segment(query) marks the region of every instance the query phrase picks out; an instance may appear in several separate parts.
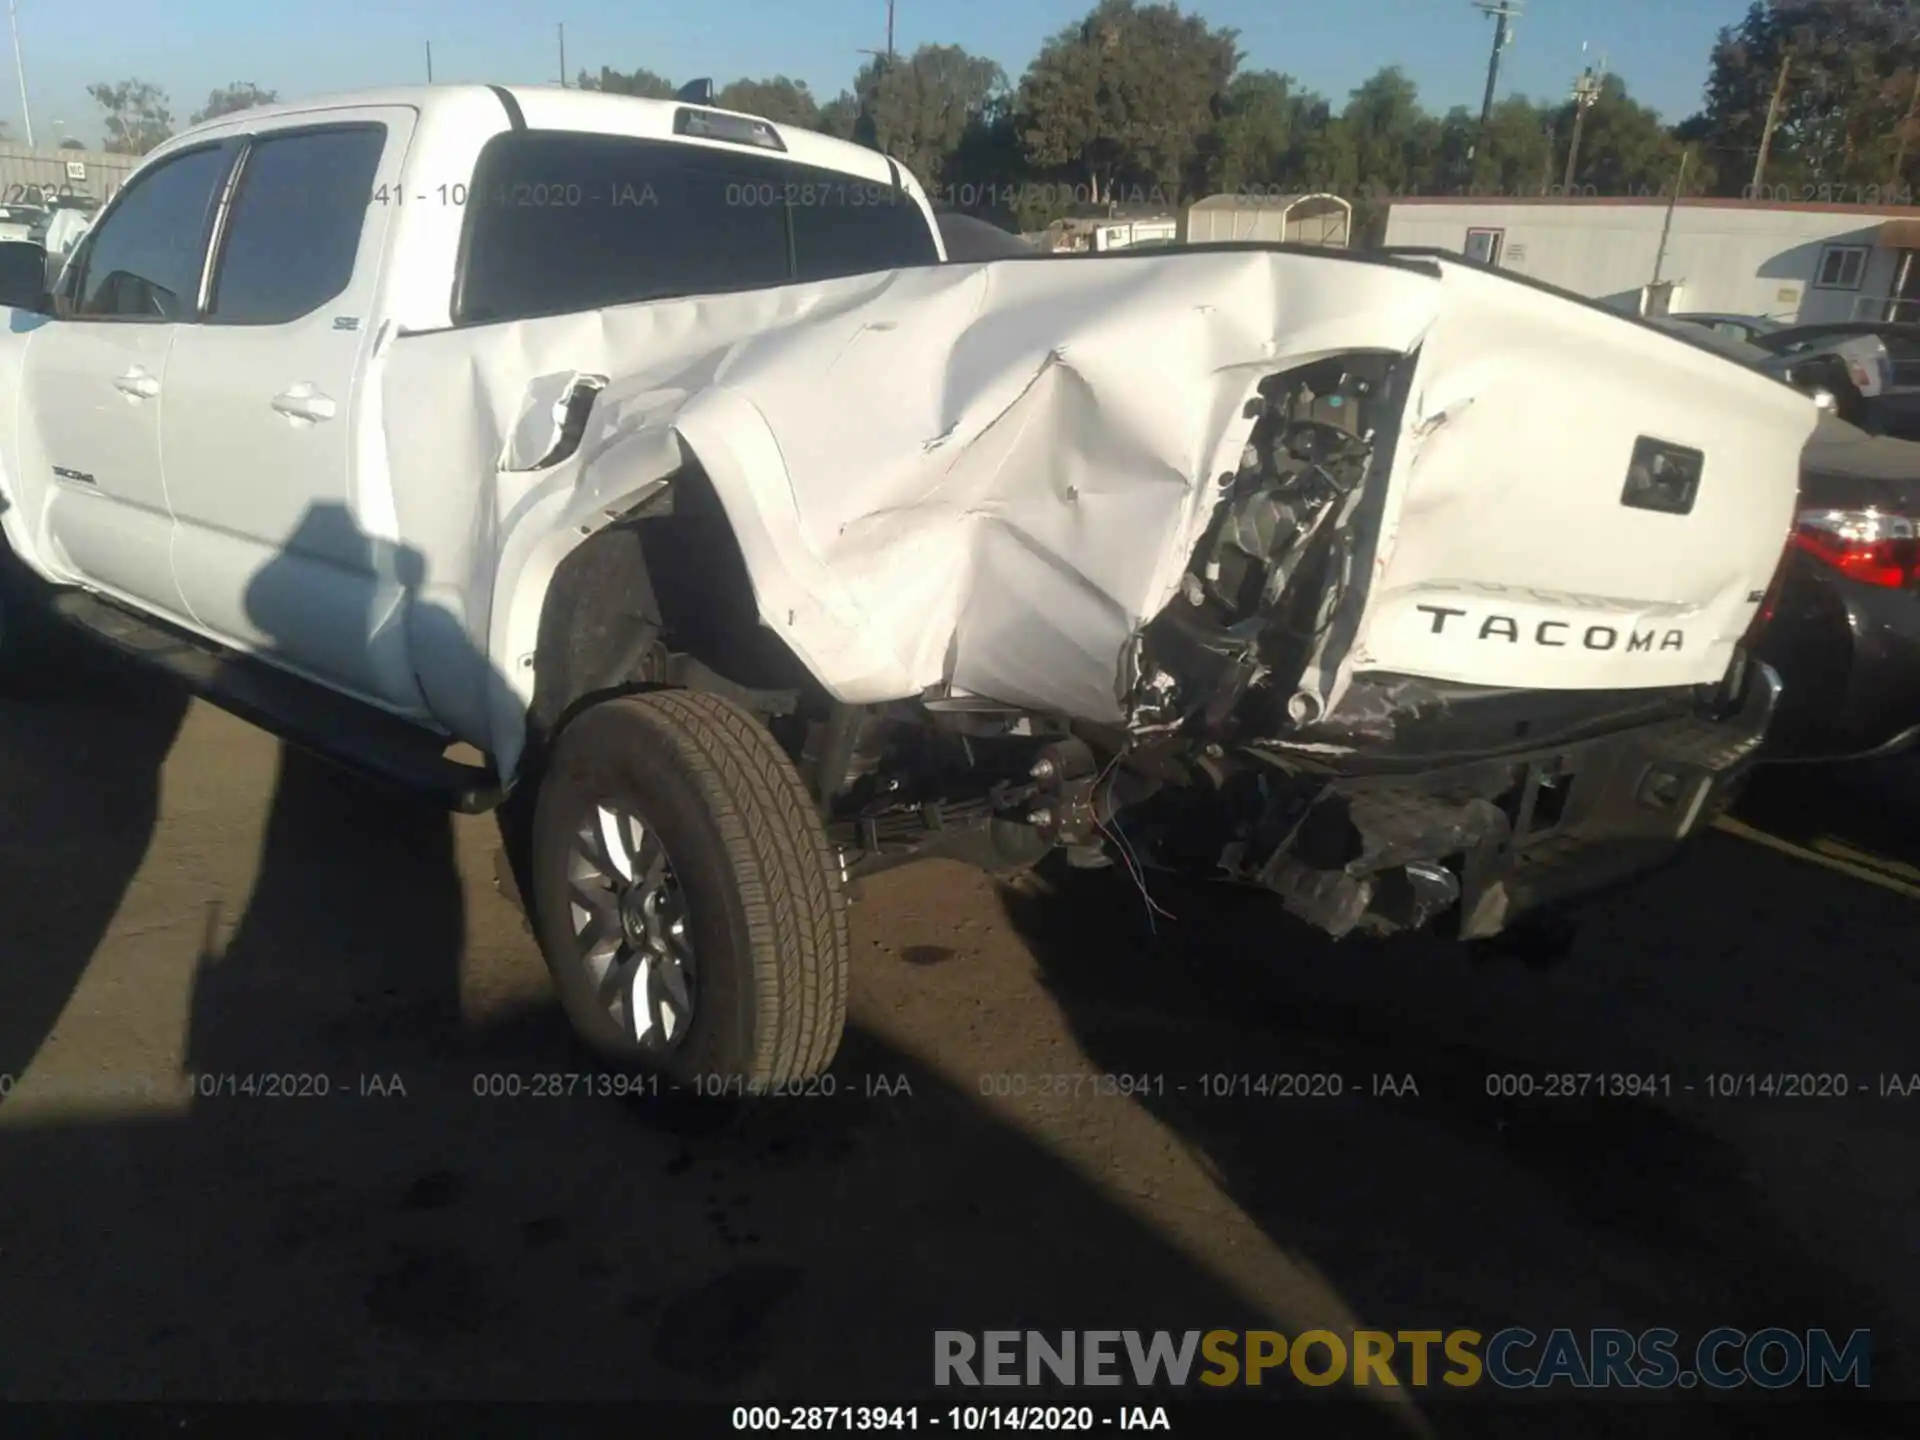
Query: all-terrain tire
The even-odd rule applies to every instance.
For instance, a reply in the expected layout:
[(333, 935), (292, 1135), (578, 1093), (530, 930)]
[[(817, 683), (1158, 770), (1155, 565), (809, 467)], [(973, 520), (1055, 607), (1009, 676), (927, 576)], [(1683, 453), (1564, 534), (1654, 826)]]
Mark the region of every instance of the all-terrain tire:
[[(850, 943), (841, 869), (804, 782), (775, 739), (750, 711), (719, 696), (677, 689), (607, 700), (579, 714), (561, 732), (540, 777), (530, 836), (531, 905), (537, 937), (575, 1032), (609, 1064), (644, 1068), (721, 1093), (760, 1094), (825, 1072), (838, 1050), (846, 1013)], [(575, 935), (568, 868), (575, 838), (601, 805), (617, 805), (643, 820), (663, 843), (684, 898), (695, 960), (692, 1017), (682, 1037), (664, 1056), (639, 1046), (605, 1007)]]

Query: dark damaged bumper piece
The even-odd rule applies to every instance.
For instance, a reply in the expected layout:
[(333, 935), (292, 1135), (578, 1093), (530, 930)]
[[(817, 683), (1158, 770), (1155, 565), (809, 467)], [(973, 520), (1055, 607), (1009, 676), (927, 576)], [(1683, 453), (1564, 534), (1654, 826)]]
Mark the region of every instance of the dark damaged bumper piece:
[(1405, 774), (1331, 775), (1282, 844), (1244, 876), (1274, 891), (1295, 916), (1336, 937), (1415, 930), (1451, 912), (1461, 939), (1491, 938), (1527, 912), (1591, 894), (1656, 867), (1727, 807), (1760, 748), (1781, 692), (1778, 677), (1768, 666), (1752, 665), (1739, 701), (1717, 714), (1686, 714), (1569, 742)]

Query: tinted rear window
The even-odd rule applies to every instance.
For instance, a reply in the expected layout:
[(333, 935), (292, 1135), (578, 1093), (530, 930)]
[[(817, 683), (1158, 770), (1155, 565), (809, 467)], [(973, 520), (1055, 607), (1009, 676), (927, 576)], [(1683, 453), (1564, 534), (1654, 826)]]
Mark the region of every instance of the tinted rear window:
[(506, 320), (682, 296), (722, 293), (935, 261), (933, 240), (919, 207), (891, 187), (756, 154), (667, 142), (561, 132), (526, 131), (498, 137), (483, 152), (466, 201), (469, 237), (454, 317), (464, 323)]
[(939, 259), (928, 224), (919, 206), (897, 188), (847, 177), (824, 184), (799, 183), (785, 185), (792, 220), (798, 280), (809, 281), (936, 263)]

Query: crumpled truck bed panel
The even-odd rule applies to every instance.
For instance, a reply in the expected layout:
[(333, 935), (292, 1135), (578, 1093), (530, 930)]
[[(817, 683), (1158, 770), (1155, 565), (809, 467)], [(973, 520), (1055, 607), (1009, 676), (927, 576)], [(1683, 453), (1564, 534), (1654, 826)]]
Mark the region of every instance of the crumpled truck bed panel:
[[(483, 551), (544, 480), (497, 470), (525, 416), (529, 381), (565, 371), (610, 376), (602, 408), (639, 393), (653, 397), (644, 425), (671, 428), (709, 475), (742, 543), (761, 614), (838, 699), (865, 703), (917, 695), (937, 685), (1094, 719), (1119, 720), (1122, 657), (1135, 630), (1168, 602), (1213, 505), (1215, 480), (1234, 470), (1253, 423), (1245, 408), (1264, 376), (1345, 349), (1409, 350), (1432, 319), (1439, 288), (1413, 269), (1256, 250), (1062, 263), (1023, 261), (950, 266), (409, 337), (392, 352), (384, 376), (390, 449), (417, 511), (407, 534), (446, 534), (477, 469), (494, 489), (471, 531)], [(582, 444), (580, 471), (616, 463), (626, 428)]]
[[(1253, 422), (1245, 407), (1266, 374), (1355, 344), (1405, 350), (1431, 320), (1431, 283), (1406, 270), (1343, 264), (1351, 283), (1315, 283), (1325, 260), (1256, 252), (1183, 256), (1181, 262), (1016, 263), (907, 272), (875, 304), (750, 338), (734, 352), (716, 389), (695, 397), (676, 422), (743, 534), (764, 527), (768, 546), (748, 556), (764, 615), (841, 700), (878, 702), (945, 684), (962, 691), (1104, 721), (1121, 719), (1122, 656), (1133, 633), (1168, 602), (1213, 504), (1213, 481), (1235, 470)], [(741, 449), (749, 408), (767, 440)]]
[[(1419, 353), (1400, 434), (1376, 438), (1392, 455), (1356, 576), (1366, 602), (1353, 643), (1319, 657), (1319, 693), (1330, 706), (1361, 667), (1481, 683), (1597, 688), (1705, 681), (1745, 621), (1735, 612), (1777, 559), (1813, 407), (1800, 396), (1652, 331), (1463, 267), (1366, 263), (1347, 256), (1254, 249), (947, 266), (406, 337), (386, 358), (381, 382), (403, 534), (422, 537), (430, 575), (481, 577), (524, 527), (556, 527), (567, 495), (641, 494), (685, 454), (698, 458), (738, 535), (761, 615), (834, 697), (857, 704), (912, 697), (936, 687), (1098, 721), (1122, 721), (1135, 634), (1170, 601), (1253, 428), (1249, 404), (1263, 378), (1342, 352)], [(1496, 645), (1474, 630), (1423, 635), (1423, 604), (1460, 587), (1531, 587), (1556, 621), (1604, 597), (1625, 625), (1668, 612), (1694, 630), (1683, 657)], [(1619, 511), (1627, 454), (1639, 432), (1701, 447), (1711, 456), (1700, 514), (1656, 517)], [(521, 471), (561, 377), (607, 377), (579, 453), (552, 471)]]

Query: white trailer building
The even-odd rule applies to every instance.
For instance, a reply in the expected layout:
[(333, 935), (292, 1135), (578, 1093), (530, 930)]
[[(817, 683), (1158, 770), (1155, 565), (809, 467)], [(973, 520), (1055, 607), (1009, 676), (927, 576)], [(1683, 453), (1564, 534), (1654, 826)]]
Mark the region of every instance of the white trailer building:
[(1700, 311), (1766, 315), (1789, 321), (1920, 319), (1920, 208), (1686, 198), (1673, 205), (1663, 198), (1455, 199), (1422, 197), (1392, 201), (1386, 223), (1385, 244), (1440, 249), (1467, 255), (1620, 307), (1651, 313)]

